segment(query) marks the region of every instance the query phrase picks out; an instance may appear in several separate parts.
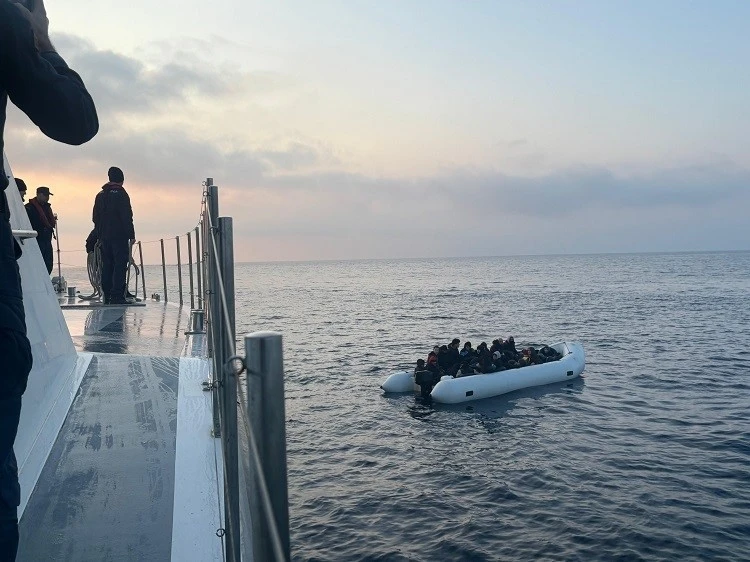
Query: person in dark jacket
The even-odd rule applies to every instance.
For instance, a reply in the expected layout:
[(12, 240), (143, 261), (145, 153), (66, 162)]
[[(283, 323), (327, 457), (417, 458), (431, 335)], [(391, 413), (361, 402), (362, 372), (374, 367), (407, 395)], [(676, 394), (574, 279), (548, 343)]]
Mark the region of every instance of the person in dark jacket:
[(24, 180), (16, 177), (15, 180), (19, 193), (21, 197), (21, 201), (25, 203), (25, 198), (27, 190), (27, 188), (26, 184)]
[(36, 197), (32, 198), (25, 206), (32, 229), (37, 232), (37, 241), (49, 275), (53, 268), (53, 252), (52, 239), (55, 231), (56, 219), (49, 202), (49, 198), (52, 194), (47, 186), (37, 187), (36, 193)]
[(93, 220), (98, 238), (101, 244), (102, 260), (102, 289), (105, 304), (126, 304), (126, 274), (130, 256), (130, 250), (135, 238), (132, 209), (129, 196), (123, 187), (124, 175), (120, 168), (112, 167), (108, 171), (109, 181), (96, 196), (93, 212)]
[(453, 375), (457, 372), (461, 362), (460, 357), (459, 347), (460, 343), (460, 339), (454, 338), (451, 343), (448, 347), (448, 365), (447, 374)]
[[(48, 37), (48, 23), (43, 0), (35, 0), (30, 11), (18, 3), (0, 0), (0, 153), (4, 146), (3, 135), (8, 98), (36, 124), (46, 136), (58, 141), (75, 145), (84, 143), (94, 137), (98, 130), (98, 120), (94, 103), (80, 78), (55, 51)], [(19, 270), (16, 261), (20, 254), (20, 248), (12, 236), (6, 193), (8, 179), (3, 168), (0, 174), (0, 356), (4, 362), (0, 373), (0, 560), (6, 562), (15, 560), (18, 542), (17, 507), (20, 502), (20, 488), (13, 446), (18, 427), (22, 398), (32, 364), (32, 353), (27, 336)]]

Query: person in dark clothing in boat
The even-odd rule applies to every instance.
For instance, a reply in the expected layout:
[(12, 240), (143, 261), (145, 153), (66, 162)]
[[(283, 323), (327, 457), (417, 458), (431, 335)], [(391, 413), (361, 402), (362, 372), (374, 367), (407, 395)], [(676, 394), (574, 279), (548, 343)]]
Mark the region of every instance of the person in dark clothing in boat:
[(93, 212), (93, 220), (102, 251), (102, 277), (101, 281), (104, 301), (105, 304), (126, 304), (126, 274), (130, 257), (131, 247), (135, 240), (132, 209), (129, 196), (123, 187), (124, 175), (120, 168), (112, 167), (108, 170), (109, 181), (96, 196)]
[(53, 268), (53, 253), (52, 240), (54, 236), (56, 221), (56, 216), (53, 212), (49, 200), (50, 196), (53, 195), (48, 187), (41, 186), (36, 189), (36, 197), (32, 198), (25, 206), (27, 214), (33, 230), (37, 232), (37, 242), (45, 264), (49, 275)]
[(483, 373), (489, 373), (494, 371), (494, 367), (492, 357), (486, 342), (481, 342), (477, 348), (478, 358), (478, 369)]
[(459, 349), (460, 339), (454, 338), (449, 346), (447, 346), (447, 353), (448, 355), (446, 360), (447, 366), (445, 370), (446, 374), (454, 377), (460, 366), (461, 359)]
[(445, 372), (449, 369), (450, 365), (450, 356), (448, 352), (448, 346), (444, 345), (440, 345), (438, 353), (438, 365), (441, 371)]
[(460, 366), (457, 376), (469, 376), (475, 374), (475, 370), (468, 361), (463, 361)]
[[(48, 23), (43, 0), (30, 3), (31, 10), (15, 2), (0, 0), (0, 152), (4, 145), (3, 136), (8, 98), (38, 126), (46, 136), (58, 141), (75, 145), (84, 143), (94, 137), (98, 130), (98, 120), (94, 103), (80, 78), (55, 51), (48, 37)], [(4, 362), (0, 373), (0, 558), (5, 562), (14, 561), (18, 545), (17, 507), (21, 498), (16, 459), (13, 450), (20, 415), (22, 399), (32, 365), (31, 347), (27, 337), (20, 276), (16, 260), (22, 252), (12, 235), (5, 191), (9, 183), (4, 171), (0, 175), (0, 356)]]
[(459, 344), (460, 346), (460, 339), (454, 338), (451, 343), (448, 347), (449, 359), (452, 366), (458, 366), (460, 359)]
[(424, 359), (419, 359), (414, 370), (415, 381), (420, 387), (420, 392), (423, 398), (428, 398), (434, 386), (438, 382), (440, 377), (439, 373), (428, 369)]
[(543, 357), (542, 357), (537, 349), (532, 346), (528, 348), (529, 353), (528, 358), (529, 356), (529, 364), (534, 365), (543, 364), (545, 361)]
[(472, 347), (471, 341), (467, 341), (459, 353), (460, 359), (463, 361), (467, 361), (475, 355), (475, 351)]
[(545, 359), (545, 362), (549, 362), (558, 360), (563, 356), (557, 352), (554, 348), (544, 345), (539, 352), (541, 356)]
[(496, 371), (502, 371), (506, 370), (505, 362), (502, 354), (499, 350), (494, 352), (492, 356), (493, 358), (493, 363)]
[(24, 180), (20, 178), (14, 178), (21, 198), (21, 202), (25, 202), (26, 192), (27, 194), (27, 188), (26, 184)]
[(503, 339), (499, 338), (492, 341), (492, 345), (490, 347), (490, 352), (494, 354), (496, 352), (501, 350), (502, 348), (502, 340)]

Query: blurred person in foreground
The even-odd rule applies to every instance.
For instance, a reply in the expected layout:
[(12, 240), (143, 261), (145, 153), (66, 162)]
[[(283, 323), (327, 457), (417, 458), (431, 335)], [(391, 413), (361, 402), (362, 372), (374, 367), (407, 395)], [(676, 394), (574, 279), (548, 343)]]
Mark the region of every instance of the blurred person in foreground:
[[(3, 136), (8, 98), (35, 123), (47, 137), (67, 144), (79, 145), (94, 137), (99, 127), (95, 105), (78, 74), (71, 70), (53, 47), (48, 34), (49, 23), (43, 0), (0, 0), (0, 150), (4, 147)], [(20, 254), (20, 248), (13, 238), (9, 220), (9, 211), (5, 193), (9, 181), (3, 171), (0, 175), (0, 355), (3, 359), (3, 367), (0, 371), (0, 562), (11, 562), (15, 560), (18, 544), (17, 508), (20, 503), (20, 488), (13, 446), (18, 428), (22, 397), (32, 365), (32, 353), (27, 336), (19, 270), (16, 261)]]

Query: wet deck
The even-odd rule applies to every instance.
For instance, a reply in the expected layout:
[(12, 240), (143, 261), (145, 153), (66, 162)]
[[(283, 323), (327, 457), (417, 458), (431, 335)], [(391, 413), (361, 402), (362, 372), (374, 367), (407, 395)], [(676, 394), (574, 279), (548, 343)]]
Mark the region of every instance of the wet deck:
[(77, 350), (85, 352), (177, 357), (183, 355), (190, 355), (194, 353), (185, 349), (186, 340), (185, 333), (189, 327), (189, 308), (181, 308), (170, 303), (149, 302), (131, 306), (101, 305), (75, 299), (60, 299), (65, 319)]
[(212, 422), (210, 394), (202, 392), (201, 383), (208, 377), (208, 362), (200, 356), (204, 336), (184, 336), (189, 321), (185, 311), (170, 304), (150, 303), (135, 307), (102, 306), (65, 308), (64, 315), (79, 355), (91, 359), (79, 386), (69, 390), (76, 394), (21, 518), (18, 561), (58, 560), (77, 561), (130, 560), (215, 560), (221, 558), (221, 541), (214, 532), (220, 527), (221, 500), (217, 484), (221, 477), (217, 466), (218, 442), (210, 434)]

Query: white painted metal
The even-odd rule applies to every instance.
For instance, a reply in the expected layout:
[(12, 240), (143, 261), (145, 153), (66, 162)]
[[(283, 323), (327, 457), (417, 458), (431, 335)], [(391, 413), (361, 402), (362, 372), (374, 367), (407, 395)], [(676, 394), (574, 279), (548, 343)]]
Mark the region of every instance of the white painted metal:
[[(32, 349), (34, 363), (23, 399), (23, 406), (15, 448), (19, 466), (19, 477), (22, 488), (22, 511), (54, 442), (54, 436), (50, 442), (48, 436), (53, 433), (55, 437), (75, 396), (82, 375), (81, 366), (60, 308), (36, 240), (30, 237), (22, 242), (23, 255), (18, 262), (21, 274), (27, 330)], [(13, 230), (32, 230), (16, 186), (11, 174), (10, 184), (6, 190), (11, 216), (11, 226)], [(9, 162), (4, 154), (5, 173), (12, 174)]]
[(180, 361), (177, 408), (174, 503), (171, 560), (175, 562), (203, 562), (223, 560), (221, 539), (216, 536), (216, 530), (222, 528), (223, 503), (219, 499), (223, 497), (223, 475), (221, 471), (221, 451), (215, 457), (215, 449), (221, 446), (221, 442), (212, 436), (213, 419), (211, 394), (203, 391), (202, 382), (208, 379), (210, 362), (206, 359), (182, 357)]

